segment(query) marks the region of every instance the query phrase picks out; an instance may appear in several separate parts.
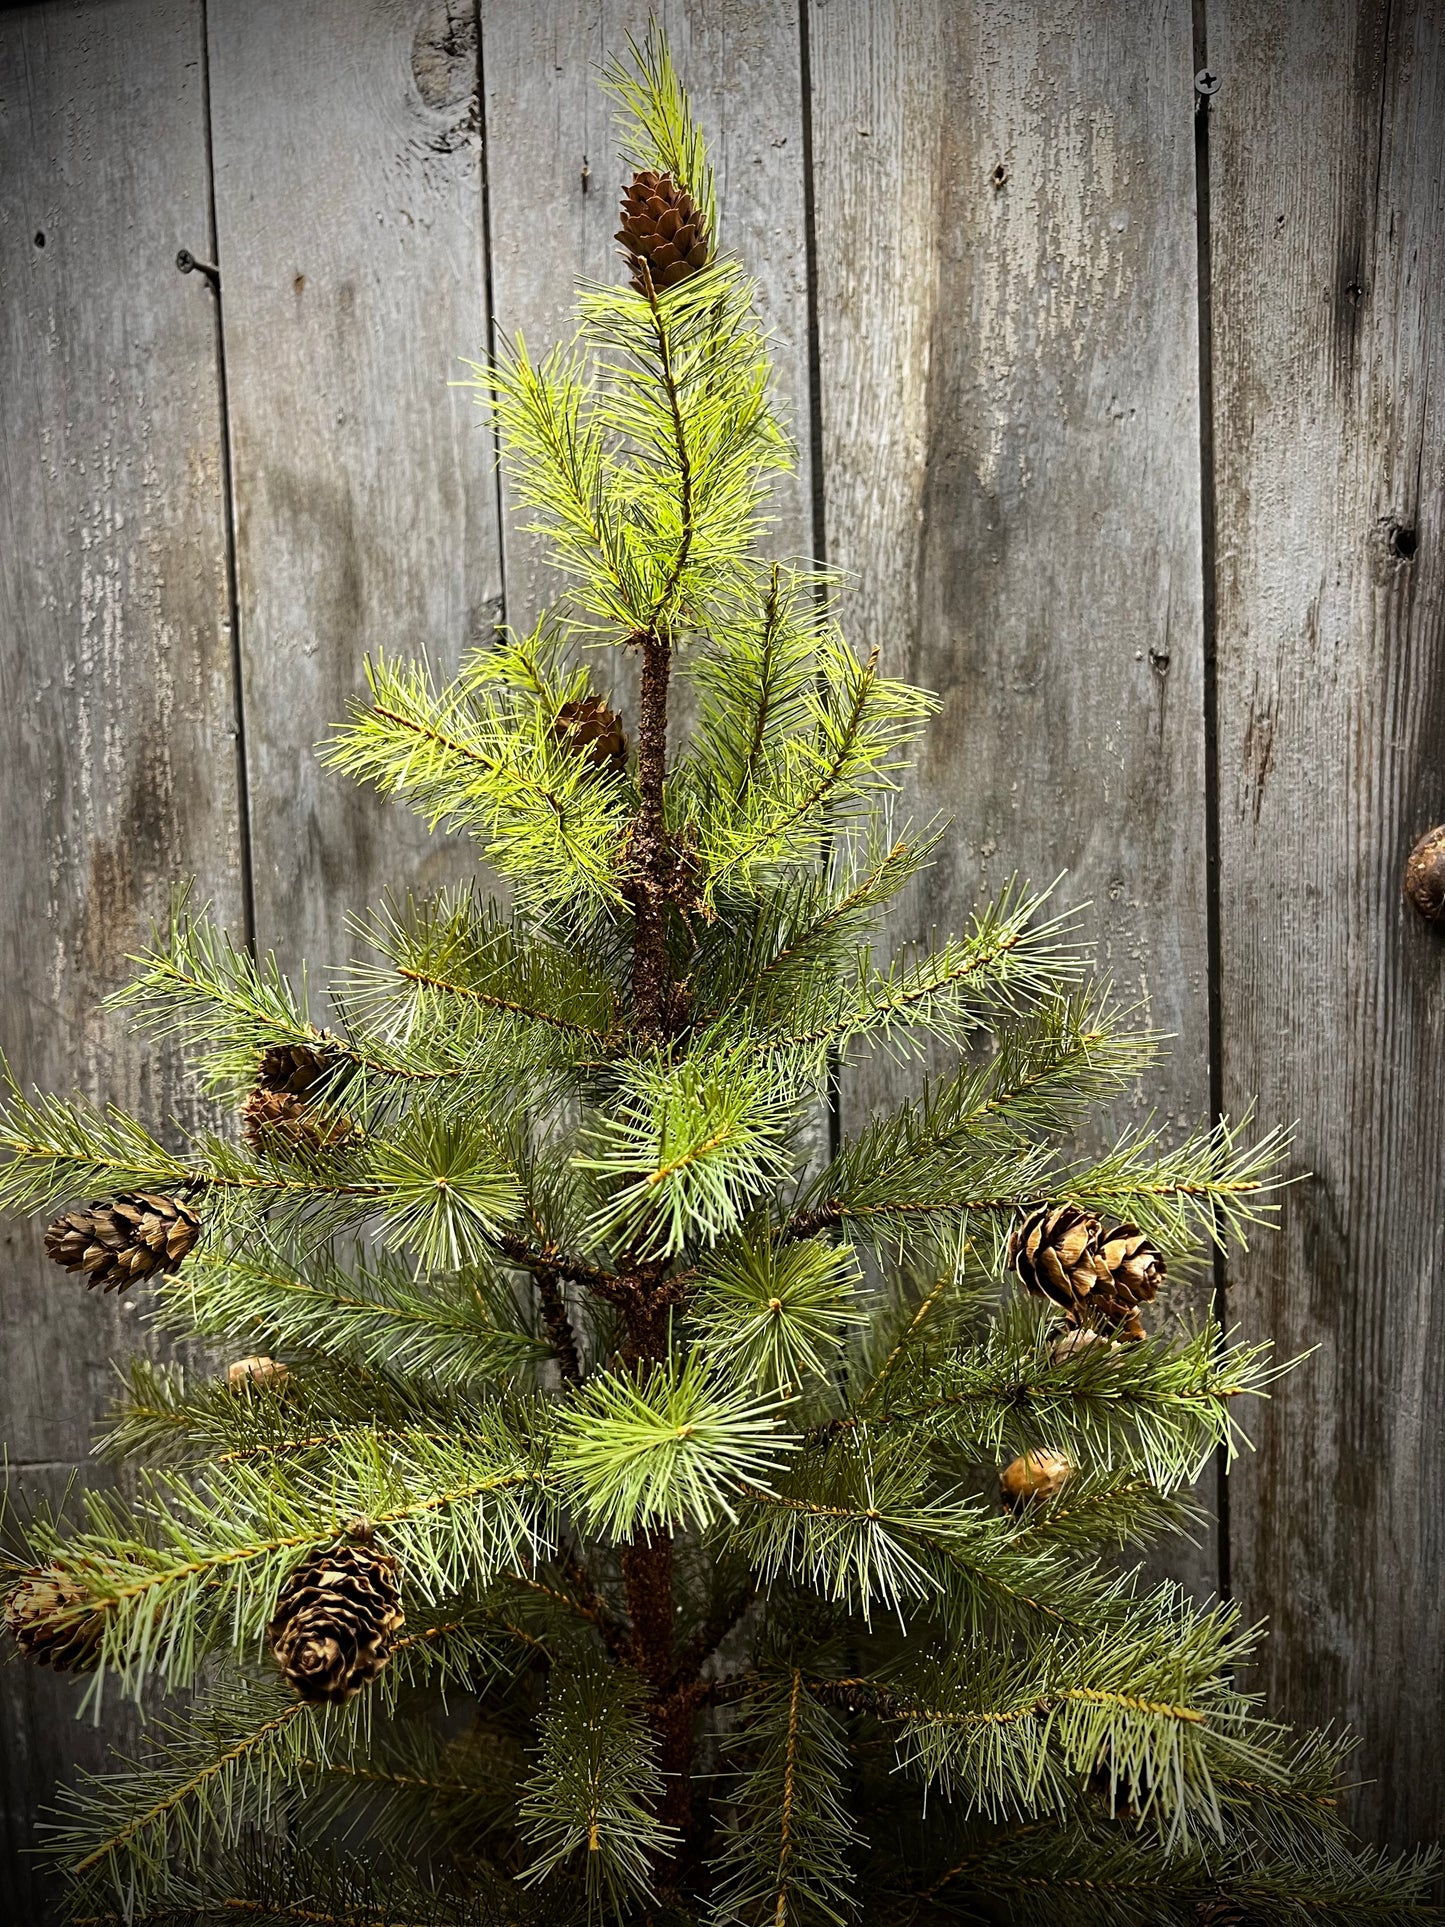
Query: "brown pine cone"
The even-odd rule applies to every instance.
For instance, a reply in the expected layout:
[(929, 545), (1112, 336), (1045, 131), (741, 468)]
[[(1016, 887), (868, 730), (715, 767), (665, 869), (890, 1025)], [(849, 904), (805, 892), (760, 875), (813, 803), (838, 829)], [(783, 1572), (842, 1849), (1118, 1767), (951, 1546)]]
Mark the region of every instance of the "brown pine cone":
[(1031, 1500), (1050, 1501), (1057, 1497), (1076, 1468), (1062, 1454), (1047, 1450), (1032, 1450), (1015, 1458), (1000, 1474), (1000, 1490), (1004, 1505), (1015, 1510)]
[(1249, 1916), (1238, 1903), (1227, 1897), (1222, 1896), (1201, 1901), (1196, 1909), (1196, 1917), (1201, 1927), (1249, 1927)]
[(396, 1559), (369, 1544), (352, 1541), (309, 1553), (291, 1573), (280, 1588), (268, 1634), (274, 1658), (300, 1698), (309, 1702), (344, 1703), (378, 1676), (387, 1663), (396, 1637), (404, 1624)]
[(49, 1258), (69, 1271), (86, 1274), (88, 1287), (119, 1291), (157, 1273), (174, 1271), (194, 1247), (201, 1229), (197, 1214), (179, 1199), (159, 1194), (124, 1193), (58, 1216), (47, 1229), (44, 1247)]
[(304, 1097), (287, 1092), (276, 1092), (259, 1086), (249, 1094), (242, 1109), (242, 1134), (248, 1146), (260, 1153), (293, 1150), (316, 1152), (335, 1149), (349, 1140), (356, 1128), (346, 1116), (316, 1109)]
[(669, 288), (708, 265), (709, 249), (701, 212), (689, 194), (668, 174), (645, 170), (636, 173), (622, 195), (621, 225), (615, 237), (620, 243), (636, 289), (642, 293)]
[(1140, 1305), (1153, 1300), (1165, 1275), (1165, 1261), (1150, 1239), (1134, 1225), (1124, 1224), (1103, 1233), (1098, 1240), (1098, 1255), (1108, 1273), (1091, 1294), (1084, 1315), (1090, 1324), (1124, 1341), (1137, 1341), (1146, 1335), (1138, 1310)]
[(292, 1044), (269, 1046), (262, 1054), (257, 1070), (256, 1090), (305, 1098), (315, 1098), (326, 1085), (335, 1085), (334, 1072), (342, 1060), (339, 1052), (327, 1048)]
[(1096, 1248), (1101, 1223), (1095, 1215), (1068, 1203), (1056, 1206), (1045, 1204), (1034, 1209), (1013, 1233), (1008, 1261), (1028, 1291), (1048, 1298), (1071, 1314), (1075, 1314), (1098, 1285), (1107, 1282), (1110, 1275)]
[(559, 708), (553, 726), (554, 736), (561, 745), (577, 754), (590, 765), (613, 774), (621, 774), (626, 769), (627, 747), (620, 717), (596, 694), (563, 703)]
[(103, 1609), (93, 1606), (84, 1588), (61, 1570), (51, 1567), (34, 1569), (24, 1574), (5, 1596), (3, 1613), (6, 1626), (22, 1655), (58, 1671), (87, 1672), (96, 1668), (105, 1621)]

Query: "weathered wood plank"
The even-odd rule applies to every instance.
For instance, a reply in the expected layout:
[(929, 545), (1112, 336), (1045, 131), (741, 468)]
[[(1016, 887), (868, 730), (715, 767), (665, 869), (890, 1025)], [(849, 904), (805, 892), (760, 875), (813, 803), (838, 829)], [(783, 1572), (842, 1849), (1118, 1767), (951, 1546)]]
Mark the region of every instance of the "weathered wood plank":
[(465, 394), (449, 387), (487, 337), (474, 9), (460, 0), (220, 0), (209, 9), (217, 218), (235, 471), (238, 568), (259, 938), (292, 965), (338, 963), (354, 948), (343, 919), (391, 889), (431, 888), (470, 868), (471, 854), (428, 834), (419, 819), (319, 768), (314, 747), (359, 690), (365, 651), (427, 652), (448, 673), (465, 643), (491, 632), (500, 592), (491, 444)]
[[(494, 300), (498, 327), (543, 348), (566, 331), (579, 276), (605, 281), (624, 278), (614, 238), (623, 173), (609, 103), (596, 84), (601, 61), (626, 54), (626, 35), (643, 36), (651, 9), (641, 0), (561, 0), (541, 11), (506, 0), (484, 0), (481, 6)], [(810, 554), (812, 542), (806, 231), (797, 9), (779, 0), (667, 0), (655, 10), (713, 147), (725, 246), (737, 252), (758, 281), (760, 309), (773, 334), (779, 386), (801, 454), (796, 473), (779, 481), (775, 502), (779, 554)], [(509, 521), (505, 535), (508, 620), (527, 625), (560, 587), (541, 564), (539, 544)]]
[[(46, 5), (0, 13), (0, 599), (0, 1041), (23, 1081), (125, 1103), (156, 1119), (187, 1108), (169, 1062), (99, 1011), (177, 878), (193, 874), (227, 921), (241, 923), (237, 788), (213, 298), (202, 278), (175, 272), (176, 248), (210, 251), (200, 9), (195, 0), (117, 0), (107, 6)], [(114, 1387), (108, 1359), (137, 1346), (131, 1302), (89, 1297), (42, 1259), (38, 1225), (0, 1224), (0, 1407), (15, 1499), (59, 1498)], [(58, 1777), (77, 1763), (97, 1767), (117, 1723), (74, 1725), (75, 1686), (32, 1668), (6, 1667), (0, 1677), (0, 1785), (10, 1917), (40, 1919), (44, 1878), (23, 1847)]]
[(1445, 1827), (1445, 1759), (1438, 1728), (1445, 1673), (1440, 1573), (1445, 1544), (1445, 1456), (1439, 1418), (1445, 1382), (1445, 1263), (1436, 1222), (1445, 1149), (1438, 1071), (1445, 1024), (1445, 950), (1401, 903), (1402, 864), (1416, 836), (1445, 816), (1445, 501), (1440, 380), (1445, 361), (1445, 27), (1440, 7), (1335, 0), (1308, 7), (1211, 0), (1208, 55), (1224, 82), (1210, 121), (1218, 540), (1223, 1032), (1226, 1099), (1236, 1107), (1257, 1091), (1266, 1118), (1299, 1120), (1295, 1166), (1314, 1175), (1285, 1196), (1285, 1236), (1266, 1239), (1234, 1276), (1235, 1303), (1248, 1325), (1275, 1332), (1282, 1355), (1320, 1348), (1279, 1390), (1257, 1426), (1260, 1451), (1232, 1480), (1232, 1568), (1247, 1618), (1267, 1613), (1275, 1628), (1260, 1682), (1283, 1712), (1316, 1722), (1344, 1716), (1362, 1732), (1356, 1812), (1365, 1831), (1403, 1845)]
[[(1147, 12), (1126, 4), (954, 7), (937, 0), (814, 0), (810, 8), (823, 445), (829, 559), (858, 578), (843, 610), (852, 635), (943, 699), (910, 792), (915, 815), (956, 817), (933, 871), (897, 919), (900, 934), (959, 926), (972, 904), (1016, 871), (1044, 882), (1066, 868), (1060, 903), (1092, 901), (1101, 970), (1175, 1043), (1161, 1074), (1118, 1117), (1149, 1109), (1184, 1123), (1207, 1115), (1207, 946), (1204, 844), (1198, 387), (1190, 7), (1176, 0)], [(883, 1061), (852, 1072), (844, 1085), (845, 1123), (900, 1091), (900, 1072)], [(1218, 1585), (1213, 1549), (1171, 1549), (1169, 1566), (1204, 1592)]]

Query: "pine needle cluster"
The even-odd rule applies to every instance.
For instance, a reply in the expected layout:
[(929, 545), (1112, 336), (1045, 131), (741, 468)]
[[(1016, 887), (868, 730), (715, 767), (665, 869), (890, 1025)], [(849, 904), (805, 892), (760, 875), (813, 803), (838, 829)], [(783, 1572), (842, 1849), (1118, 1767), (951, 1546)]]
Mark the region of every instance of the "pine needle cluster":
[[(329, 762), (469, 837), (511, 888), (506, 908), (472, 889), (387, 906), (360, 927), (370, 957), (331, 986), (327, 1029), (272, 963), (242, 951), (182, 896), (118, 1002), (155, 1038), (175, 1040), (233, 1127), (182, 1138), (110, 1110), (9, 1090), (0, 1203), (72, 1214), (55, 1254), (84, 1275), (144, 1217), (187, 1229), (183, 1257), (158, 1241), (133, 1286), (163, 1330), (209, 1349), (213, 1370), (131, 1366), (102, 1448), (134, 1467), (127, 1490), (25, 1525), (6, 1613), (23, 1652), (84, 1674), (89, 1694), (173, 1695), (135, 1758), (67, 1793), (52, 1832), (80, 1921), (739, 1924), (1386, 1922), (1426, 1920), (1429, 1859), (1385, 1860), (1350, 1841), (1335, 1812), (1344, 1744), (1281, 1730), (1239, 1682), (1253, 1640), (1232, 1612), (1141, 1581), (1120, 1551), (1191, 1524), (1190, 1487), (1274, 1373), (1266, 1348), (1146, 1306), (1157, 1285), (1266, 1219), (1282, 1146), (1225, 1123), (1180, 1141), (1149, 1124), (1098, 1157), (1071, 1148), (1089, 1108), (1147, 1079), (1158, 1043), (1093, 983), (1075, 925), (1013, 886), (939, 947), (882, 948), (881, 914), (927, 862), (940, 833), (895, 827), (888, 799), (934, 701), (844, 640), (826, 575), (761, 556), (769, 476), (791, 461), (747, 274), (721, 250), (705, 147), (660, 39), (610, 73), (634, 163), (635, 280), (584, 289), (576, 339), (537, 360), (520, 339), (474, 373), (526, 509), (571, 587), (531, 630), (504, 631), (443, 686), (424, 664), (379, 657)], [(875, 1050), (936, 1069), (904, 1102), (818, 1155), (818, 1106), (844, 1059)], [(1000, 1503), (1000, 1463), (1048, 1453), (1048, 1484)], [(610, 709), (628, 657), (640, 692), (626, 720)], [(691, 685), (692, 729), (668, 731), (676, 683)]]

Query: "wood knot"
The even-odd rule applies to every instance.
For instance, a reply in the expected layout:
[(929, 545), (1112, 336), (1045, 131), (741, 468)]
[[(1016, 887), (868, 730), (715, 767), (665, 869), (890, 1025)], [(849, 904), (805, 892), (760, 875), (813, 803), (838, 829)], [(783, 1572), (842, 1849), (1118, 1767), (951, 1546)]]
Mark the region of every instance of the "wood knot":
[(1445, 824), (1430, 830), (1418, 840), (1407, 859), (1403, 883), (1404, 894), (1421, 918), (1434, 926), (1445, 921)]

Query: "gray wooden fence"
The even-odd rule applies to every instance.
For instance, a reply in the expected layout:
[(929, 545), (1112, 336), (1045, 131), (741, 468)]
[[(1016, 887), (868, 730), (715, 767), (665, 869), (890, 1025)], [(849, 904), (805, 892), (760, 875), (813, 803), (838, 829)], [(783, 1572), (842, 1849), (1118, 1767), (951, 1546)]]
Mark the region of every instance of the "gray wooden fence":
[[(1286, 1715), (1360, 1729), (1358, 1823), (1398, 1846), (1444, 1828), (1445, 1240), (1441, 1235), (1445, 948), (1401, 905), (1399, 871), (1415, 836), (1445, 814), (1445, 181), (1445, 21), (1428, 0), (706, 0), (659, 6), (715, 142), (729, 238), (757, 273), (803, 460), (780, 500), (780, 542), (852, 571), (851, 632), (943, 698), (914, 799), (957, 822), (910, 918), (946, 926), (1015, 869), (1093, 901), (1101, 963), (1178, 1043), (1147, 1104), (1180, 1122), (1248, 1104), (1300, 1128), (1283, 1229), (1228, 1273), (1231, 1315), (1314, 1359), (1250, 1417), (1259, 1450), (1228, 1477), (1218, 1531), (1173, 1563), (1197, 1589), (1225, 1588), (1276, 1629), (1257, 1682)], [(289, 965), (345, 956), (345, 914), (395, 884), (444, 881), (463, 857), (316, 765), (311, 747), (353, 692), (367, 647), (424, 645), (445, 659), (547, 591), (536, 547), (508, 525), (481, 419), (448, 381), (498, 326), (546, 342), (563, 323), (577, 274), (610, 275), (618, 163), (593, 64), (646, 16), (626, 0), (56, 0), (0, 12), (0, 1033), (22, 1078), (184, 1115), (173, 1071), (96, 1011), (178, 875)], [(89, 1299), (43, 1263), (33, 1227), (0, 1228), (0, 1398), (17, 1489), (56, 1495), (85, 1457), (115, 1352), (138, 1338), (128, 1307)], [(101, 1750), (64, 1684), (14, 1666), (0, 1680), (12, 1895), (34, 1892), (18, 1851), (55, 1776)], [(179, 247), (220, 266), (220, 290), (174, 267)], [(876, 1068), (843, 1092), (852, 1115), (882, 1094)], [(1220, 81), (1202, 112), (1199, 69)]]

